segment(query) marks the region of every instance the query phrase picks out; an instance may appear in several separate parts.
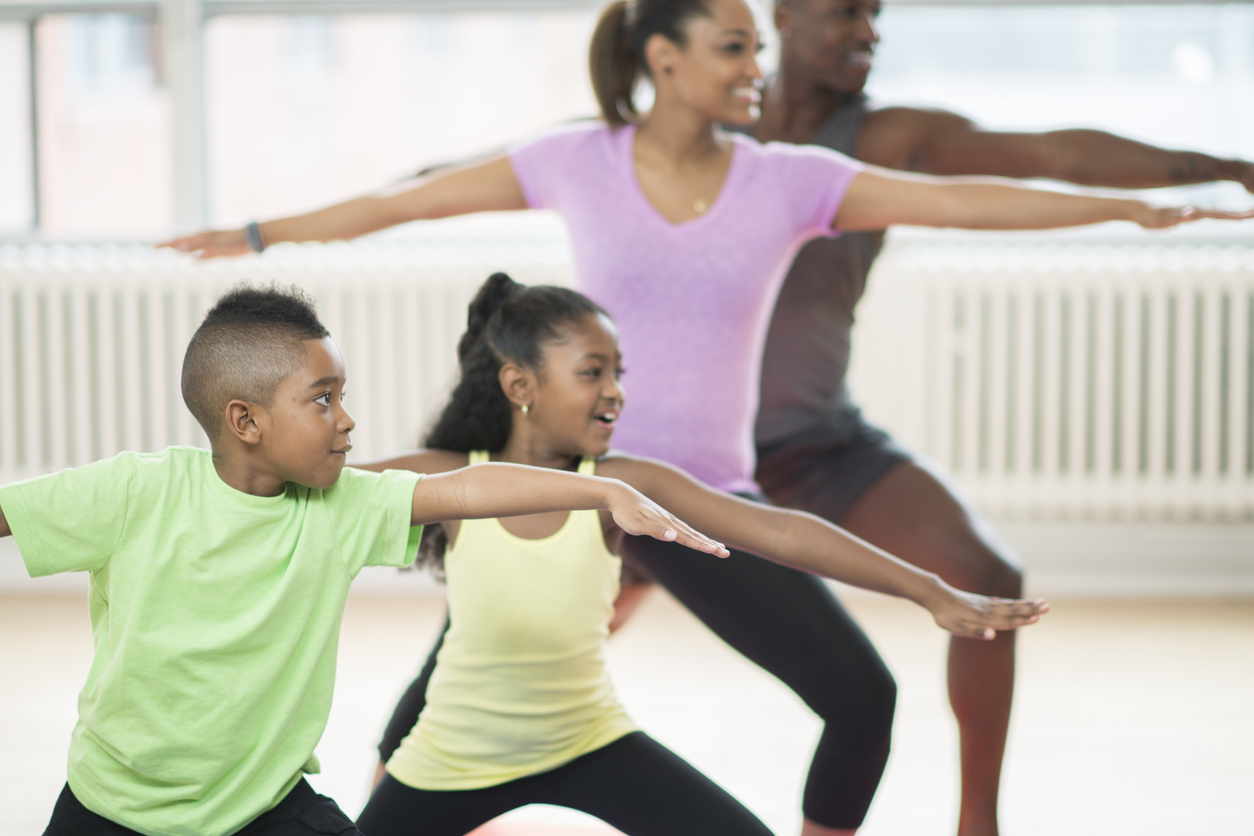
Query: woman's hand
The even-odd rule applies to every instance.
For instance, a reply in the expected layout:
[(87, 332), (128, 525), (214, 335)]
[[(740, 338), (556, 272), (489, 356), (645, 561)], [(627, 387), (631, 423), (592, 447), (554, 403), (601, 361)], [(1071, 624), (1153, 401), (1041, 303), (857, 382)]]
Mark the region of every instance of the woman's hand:
[(1242, 220), (1254, 218), (1254, 210), (1228, 211), (1202, 209), (1194, 206), (1172, 207), (1165, 207), (1142, 204), (1142, 211), (1133, 219), (1142, 227), (1148, 229), (1162, 229), (1203, 219)]
[(621, 482), (608, 492), (606, 507), (610, 512), (616, 525), (628, 534), (650, 536), (660, 540), (673, 541), (690, 548), (720, 557), (729, 557), (729, 551), (721, 544), (696, 531), (633, 488)]
[(1049, 611), (1049, 605), (1041, 599), (1031, 600), (1021, 600), (990, 597), (962, 591), (954, 588), (938, 578), (935, 589), (925, 605), (932, 614), (937, 624), (956, 636), (989, 640), (995, 638), (995, 631), (1014, 629), (1037, 622), (1041, 615)]
[(180, 237), (159, 243), (157, 247), (164, 247), (190, 254), (198, 259), (207, 259), (220, 257), (246, 255), (251, 251), (243, 228), (234, 230), (213, 230)]

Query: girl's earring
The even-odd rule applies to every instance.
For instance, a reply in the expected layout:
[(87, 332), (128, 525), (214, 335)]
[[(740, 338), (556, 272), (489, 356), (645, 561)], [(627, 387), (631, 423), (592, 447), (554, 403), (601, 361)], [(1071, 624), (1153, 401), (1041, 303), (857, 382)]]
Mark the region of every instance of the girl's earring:
[(528, 404), (523, 404), (521, 407), (521, 411), (523, 415), (527, 415), (529, 413), (530, 407)]
[(784, 27), (779, 30), (779, 32), (781, 39), (786, 39), (790, 38), (792, 33), (790, 28)]

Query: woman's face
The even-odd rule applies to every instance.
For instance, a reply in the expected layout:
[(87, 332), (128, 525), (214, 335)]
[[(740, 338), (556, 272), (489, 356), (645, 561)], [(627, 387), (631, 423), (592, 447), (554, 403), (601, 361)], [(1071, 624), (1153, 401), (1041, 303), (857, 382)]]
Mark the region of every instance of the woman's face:
[(549, 344), (543, 352), (543, 371), (537, 375), (535, 394), (528, 414), (518, 419), (530, 423), (533, 437), (553, 455), (571, 456), (584, 455), (598, 456), (608, 452), (616, 421), (622, 409), (624, 397), (620, 382), (622, 370), (616, 330), (612, 321), (604, 315), (589, 314), (566, 330), (561, 340)]
[(744, 0), (708, 0), (708, 14), (691, 17), (682, 25), (687, 41), (682, 47), (658, 35), (652, 37), (646, 47), (657, 97), (655, 108), (681, 104), (698, 112), (711, 121), (730, 124), (750, 124), (758, 119), (762, 74), (755, 59), (760, 47), (759, 33), (753, 13)]

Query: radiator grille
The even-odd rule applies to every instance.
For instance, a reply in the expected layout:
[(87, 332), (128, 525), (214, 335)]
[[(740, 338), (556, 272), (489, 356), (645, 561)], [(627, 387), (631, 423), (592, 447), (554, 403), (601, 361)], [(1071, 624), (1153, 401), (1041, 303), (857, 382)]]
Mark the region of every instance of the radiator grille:
[(472, 241), (390, 244), (339, 244), (276, 248), (261, 258), (197, 264), (171, 252), (136, 246), (3, 246), (0, 255), (0, 483), (109, 457), (121, 450), (152, 451), (174, 444), (206, 445), (207, 440), (181, 401), (179, 378), (186, 343), (215, 298), (239, 280), (294, 283), (317, 295), (320, 314), (344, 355), (349, 373), (346, 401), (357, 422), (354, 459), (380, 457), (414, 446), (424, 423), (438, 407), (456, 367), (455, 344), (464, 327), (466, 306), (479, 284), (495, 269), (508, 269), (519, 281), (569, 283), (568, 254), (561, 239), (531, 239), (515, 241)]
[(1254, 251), (1245, 247), (1157, 246), (932, 246), (908, 248), (892, 264), (925, 301), (921, 341), (925, 413), (924, 448), (955, 474), (985, 510), (1010, 518), (1229, 520), (1254, 519)]

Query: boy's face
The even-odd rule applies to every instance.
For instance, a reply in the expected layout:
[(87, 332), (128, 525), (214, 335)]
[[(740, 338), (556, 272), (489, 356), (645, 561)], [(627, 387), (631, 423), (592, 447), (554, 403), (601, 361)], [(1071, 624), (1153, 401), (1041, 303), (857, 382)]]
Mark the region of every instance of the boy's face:
[(335, 484), (344, 466), (347, 452), (351, 449), (349, 434), (356, 424), (342, 405), (346, 375), (343, 358), (330, 337), (305, 342), (306, 354), (304, 365), (280, 382), (271, 406), (262, 419), (261, 444), (269, 464), (280, 479), (315, 488), (325, 488)]

